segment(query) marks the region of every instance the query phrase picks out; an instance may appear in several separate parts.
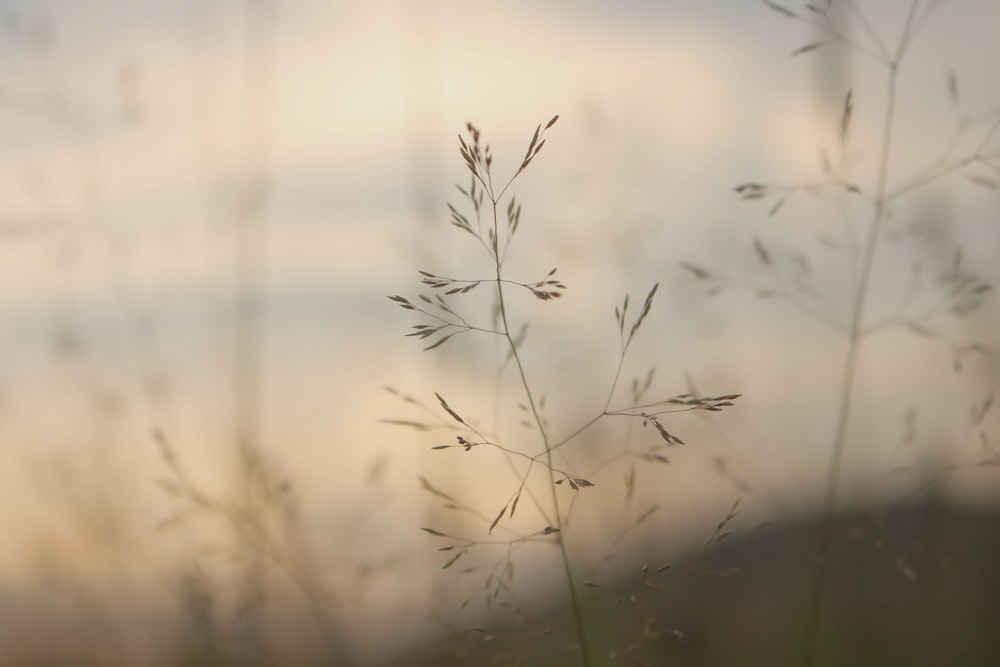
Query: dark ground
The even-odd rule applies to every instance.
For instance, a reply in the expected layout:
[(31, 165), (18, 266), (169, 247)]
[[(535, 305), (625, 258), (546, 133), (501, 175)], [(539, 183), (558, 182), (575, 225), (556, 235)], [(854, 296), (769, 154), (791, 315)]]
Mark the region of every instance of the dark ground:
[[(1000, 666), (1000, 511), (972, 511), (929, 502), (921, 506), (850, 514), (838, 518), (817, 664), (842, 666), (971, 667)], [(800, 665), (819, 528), (816, 522), (767, 526), (743, 537), (735, 535), (701, 557), (660, 572), (637, 573), (637, 577), (587, 591), (587, 614), (596, 665), (789, 666)], [(399, 659), (391, 665), (580, 665), (564, 607), (535, 613), (516, 624), (461, 633)]]
[[(1000, 509), (975, 510), (928, 502), (918, 506), (855, 513), (839, 517), (832, 534), (835, 538), (817, 665), (853, 667), (1000, 667)], [(623, 577), (602, 579), (599, 587), (583, 589), (587, 627), (595, 665), (707, 667), (800, 667), (820, 522), (779, 523), (731, 536), (706, 553), (657, 572), (661, 562), (651, 562), (645, 574), (640, 561)], [(0, 643), (0, 667), (127, 667), (145, 665), (188, 667), (330, 667), (338, 664), (335, 634), (319, 632), (313, 618), (272, 618), (259, 628), (268, 632), (266, 639), (224, 632), (225, 626), (207, 621), (212, 611), (212, 595), (198, 596), (181, 616), (125, 619), (112, 599), (106, 617), (92, 613), (88, 624), (32, 603), (30, 590), (20, 598), (0, 592)], [(471, 611), (439, 610), (457, 623), (484, 624), (410, 650), (382, 667), (575, 666), (581, 664), (566, 605), (526, 611), (519, 621), (478, 622)], [(10, 622), (31, 615), (37, 622)], [(229, 618), (217, 609), (217, 619)]]

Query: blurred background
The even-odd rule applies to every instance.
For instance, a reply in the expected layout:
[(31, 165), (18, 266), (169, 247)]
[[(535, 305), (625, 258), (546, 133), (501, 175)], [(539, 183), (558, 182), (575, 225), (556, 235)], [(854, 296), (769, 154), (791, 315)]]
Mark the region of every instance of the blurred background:
[[(670, 450), (670, 465), (629, 460), (600, 464), (625, 438), (647, 449), (658, 442), (651, 428), (589, 430), (569, 466), (598, 485), (574, 510), (581, 568), (592, 570), (611, 546), (625, 561), (696, 552), (738, 498), (736, 532), (821, 512), (859, 252), (871, 215), (887, 100), (887, 73), (877, 51), (894, 52), (912, 5), (907, 2), (831, 2), (839, 42), (804, 4), (708, 1), (528, 2), (221, 0), (215, 2), (6, 0), (0, 4), (0, 344), (4, 361), (0, 387), (0, 651), (19, 664), (254, 664), (318, 642), (333, 662), (386, 660), (420, 641), (491, 618), (480, 600), (457, 610), (483, 583), (448, 570), (425, 526), (483, 537), (485, 524), (441, 509), (443, 492), (491, 520), (518, 483), (490, 453), (428, 450), (456, 434), (413, 424), (447, 424), (434, 395), (519, 439), (516, 386), (496, 380), (502, 349), (468, 335), (432, 351), (404, 334), (423, 321), (385, 298), (425, 293), (418, 270), (454, 277), (489, 278), (491, 263), (475, 240), (448, 224), (447, 202), (463, 205), (455, 184), (469, 184), (456, 137), (472, 121), (492, 148), (495, 175), (515, 173), (536, 126), (559, 114), (542, 151), (511, 188), (525, 208), (507, 271), (529, 283), (556, 267), (568, 290), (556, 302), (515, 301), (514, 320), (532, 322), (524, 357), (554, 433), (566, 435), (602, 408), (614, 376), (620, 346), (614, 310), (628, 293), (634, 310), (655, 282), (657, 299), (624, 364), (616, 405), (628, 405), (629, 385), (656, 369), (648, 396), (743, 394), (735, 407), (663, 420), (688, 446)], [(839, 497), (844, 508), (867, 508), (926, 499), (997, 511), (998, 427), (992, 404), (1000, 313), (988, 287), (997, 279), (998, 5), (987, 0), (916, 3), (918, 21), (900, 72), (886, 191), (893, 194), (874, 270)], [(537, 546), (519, 553), (524, 605), (548, 599), (552, 551)], [(744, 201), (734, 187), (766, 183), (766, 196)], [(656, 505), (656, 515), (619, 539), (643, 509)], [(861, 197), (829, 184), (836, 180), (860, 187)], [(850, 90), (850, 131), (841, 133)], [(628, 474), (639, 480), (625, 500)]]

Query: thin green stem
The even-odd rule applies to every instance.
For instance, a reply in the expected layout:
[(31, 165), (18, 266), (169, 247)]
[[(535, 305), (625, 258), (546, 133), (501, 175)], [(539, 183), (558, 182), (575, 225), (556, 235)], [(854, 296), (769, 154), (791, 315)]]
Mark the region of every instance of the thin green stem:
[[(516, 344), (510, 332), (503, 288), (505, 282), (502, 276), (502, 263), (498, 253), (494, 253), (499, 311), (504, 335), (508, 342), (529, 406), (543, 442), (555, 523), (558, 532), (555, 537), (559, 550), (569, 593), (572, 616), (580, 647), (581, 664), (588, 667), (592, 664), (589, 651), (582, 613), (582, 606), (578, 594), (573, 571), (565, 541), (564, 530), (564, 523), (560, 507), (552, 455), (552, 449), (544, 422), (539, 411), (528, 381)], [(492, 199), (493, 211), (494, 238), (498, 238), (499, 231), (497, 211), (497, 199)]]
[(816, 662), (822, 613), (829, 575), (829, 562), (833, 544), (833, 523), (846, 443), (846, 435), (849, 427), (860, 352), (864, 336), (863, 325), (881, 229), (885, 219), (887, 200), (886, 193), (892, 147), (892, 135), (896, 111), (898, 75), (900, 62), (909, 41), (919, 0), (913, 0), (895, 57), (889, 64), (888, 93), (882, 131), (882, 139), (873, 210), (852, 308), (848, 347), (843, 367), (839, 394), (837, 419), (825, 486), (824, 513), (818, 549), (818, 555), (809, 604), (803, 658), (803, 665), (812, 665)]

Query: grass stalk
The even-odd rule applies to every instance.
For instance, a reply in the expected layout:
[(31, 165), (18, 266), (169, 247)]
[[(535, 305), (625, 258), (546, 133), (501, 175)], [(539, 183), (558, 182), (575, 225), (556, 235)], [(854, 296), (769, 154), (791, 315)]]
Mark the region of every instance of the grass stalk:
[[(579, 641), (581, 662), (584, 667), (588, 667), (592, 664), (587, 641), (587, 635), (583, 619), (582, 608), (567, 548), (564, 539), (564, 524), (558, 496), (551, 446), (547, 430), (539, 412), (518, 351), (516, 343), (510, 332), (504, 296), (504, 281), (502, 277), (502, 261), (499, 253), (494, 253), (499, 312), (505, 338), (510, 348), (513, 359), (518, 370), (519, 378), (543, 444), (555, 523), (558, 530), (556, 537), (569, 595), (574, 627)], [(493, 201), (492, 206), (495, 239), (499, 237), (497, 201)]]
[(873, 207), (858, 280), (853, 299), (848, 342), (841, 378), (835, 431), (825, 485), (823, 515), (817, 553), (817, 559), (809, 602), (803, 659), (803, 664), (807, 666), (815, 664), (824, 604), (829, 577), (829, 562), (833, 544), (833, 524), (855, 389), (859, 356), (865, 335), (864, 323), (873, 270), (882, 227), (886, 217), (887, 186), (892, 150), (892, 142), (897, 100), (899, 68), (911, 34), (919, 1), (913, 0), (895, 56), (887, 62), (888, 75), (886, 104), (882, 127), (876, 188), (874, 192)]
[[(541, 446), (528, 451), (509, 445), (462, 416), (435, 391), (439, 405), (448, 416), (429, 423), (406, 419), (385, 421), (422, 430), (438, 428), (465, 433), (456, 437), (457, 444), (435, 444), (433, 450), (493, 448), (503, 456), (515, 477), (515, 487), (491, 522), (489, 517), (463, 503), (421, 478), (422, 487), (454, 510), (466, 511), (489, 526), (488, 535), (496, 529), (509, 533), (512, 539), (482, 541), (427, 527), (421, 528), (430, 535), (449, 541), (438, 550), (452, 552), (442, 569), (447, 569), (476, 546), (507, 547), (505, 554), (492, 566), (482, 590), (486, 606), (491, 608), (501, 594), (518, 603), (512, 585), (514, 568), (510, 558), (515, 549), (528, 542), (543, 542), (558, 547), (567, 592), (574, 642), (579, 648), (578, 661), (585, 667), (595, 664), (595, 651), (601, 640), (587, 629), (581, 588), (597, 584), (592, 581), (578, 585), (579, 568), (586, 568), (586, 558), (574, 552), (571, 538), (566, 535), (576, 500), (560, 499), (559, 491), (568, 489), (575, 494), (596, 484), (576, 473), (570, 460), (564, 469), (555, 466), (555, 454), (605, 417), (625, 418), (651, 426), (659, 440), (646, 451), (631, 450), (628, 441), (594, 472), (631, 457), (662, 464), (670, 463), (660, 450), (685, 444), (660, 422), (665, 414), (699, 410), (716, 412), (733, 405), (738, 393), (706, 398), (687, 394), (645, 403), (641, 400), (653, 381), (651, 368), (643, 384), (636, 378), (631, 402), (613, 410), (611, 406), (630, 344), (650, 312), (659, 284), (654, 285), (638, 308), (629, 313), (629, 295), (613, 310), (620, 338), (620, 355), (608, 393), (601, 408), (566, 438), (554, 438), (544, 415), (545, 399), (531, 382), (521, 350), (528, 325), (511, 327), (510, 288), (524, 289), (541, 302), (553, 302), (566, 288), (554, 269), (535, 282), (520, 282), (505, 275), (505, 260), (520, 220), (521, 206), (512, 194), (505, 209), (506, 225), (501, 225), (498, 207), (511, 185), (537, 155), (545, 142), (544, 134), (558, 119), (557, 115), (544, 125), (539, 124), (518, 169), (502, 187), (495, 187), (491, 171), (493, 157), (489, 144), (481, 143), (481, 132), (471, 123), (467, 124), (468, 138), (459, 136), (462, 157), (472, 176), (469, 188), (457, 187), (474, 213), (469, 217), (450, 203), (451, 225), (472, 236), (490, 258), (489, 278), (449, 277), (420, 270), (421, 284), (437, 291), (434, 297), (423, 294), (413, 300), (397, 295), (387, 297), (399, 307), (419, 313), (427, 319), (406, 335), (428, 342), (424, 350), (434, 350), (458, 334), (475, 332), (495, 337), (510, 352), (500, 366), (500, 373), (508, 370), (523, 399), (516, 404), (522, 414), (521, 425), (537, 431)], [(490, 288), (494, 319), (486, 326), (471, 323), (451, 304), (482, 285)], [(512, 520), (523, 493), (533, 505), (539, 519), (545, 522), (540, 530), (522, 533), (515, 524), (501, 524), (502, 519)], [(536, 466), (547, 469), (535, 486), (547, 485), (548, 491), (532, 491), (531, 476)], [(626, 474), (627, 494), (631, 497), (635, 466)], [(391, 390), (406, 402), (427, 409), (418, 400)], [(624, 533), (638, 525), (649, 513), (628, 525)], [(471, 596), (459, 606), (464, 609)]]

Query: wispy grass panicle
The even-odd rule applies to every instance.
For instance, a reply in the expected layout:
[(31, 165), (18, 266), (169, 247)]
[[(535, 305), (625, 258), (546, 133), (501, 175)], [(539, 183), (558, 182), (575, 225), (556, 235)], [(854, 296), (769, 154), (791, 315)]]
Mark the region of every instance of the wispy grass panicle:
[[(620, 338), (618, 363), (603, 406), (562, 438), (553, 434), (545, 414), (545, 400), (530, 378), (541, 371), (528, 367), (522, 354), (528, 322), (516, 322), (508, 304), (520, 291), (529, 293), (536, 301), (552, 304), (569, 291), (554, 267), (535, 280), (510, 277), (504, 265), (522, 221), (523, 204), (507, 191), (546, 146), (546, 134), (560, 118), (556, 116), (537, 127), (515, 172), (504, 181), (495, 180), (492, 149), (475, 125), (468, 123), (466, 136), (459, 136), (460, 155), (471, 176), (468, 187), (456, 186), (464, 201), (447, 205), (450, 224), (473, 238), (485, 254), (483, 275), (454, 277), (450, 272), (419, 270), (420, 284), (430, 291), (414, 297), (394, 295), (388, 298), (402, 309), (418, 313), (424, 320), (406, 334), (426, 343), (424, 350), (435, 350), (458, 334), (484, 334), (498, 340), (506, 351), (498, 372), (511, 375), (520, 395), (511, 399), (522, 424), (534, 438), (512, 440), (483, 428), (473, 414), (476, 409), (435, 391), (436, 406), (396, 392), (405, 402), (433, 416), (429, 419), (391, 419), (386, 422), (428, 432), (443, 430), (452, 432), (451, 441), (434, 443), (430, 449), (442, 452), (459, 450), (471, 456), (486, 449), (500, 454), (510, 474), (510, 491), (491, 511), (480, 510), (421, 478), (421, 486), (447, 508), (478, 520), (483, 536), (461, 535), (437, 526), (423, 527), (425, 533), (448, 542), (438, 548), (446, 555), (441, 567), (449, 569), (468, 558), (472, 552), (499, 551), (501, 557), (481, 569), (487, 575), (479, 593), (487, 607), (503, 602), (516, 605), (514, 558), (527, 546), (542, 543), (556, 546), (569, 603), (572, 626), (581, 665), (596, 664), (596, 630), (587, 623), (582, 590), (595, 584), (580, 580), (581, 564), (574, 548), (570, 519), (577, 495), (602, 484), (598, 477), (582, 471), (584, 463), (573, 455), (573, 446), (595, 423), (612, 417), (627, 418), (653, 428), (661, 443), (638, 450), (627, 438), (594, 473), (604, 477), (613, 463), (631, 462), (634, 493), (634, 461), (669, 463), (660, 450), (685, 443), (662, 423), (667, 413), (697, 410), (715, 412), (734, 405), (737, 393), (707, 398), (684, 395), (642, 402), (654, 379), (651, 371), (640, 391), (638, 383), (633, 389), (633, 401), (613, 407), (625, 357), (652, 309), (659, 285), (652, 286), (638, 310), (630, 313), (628, 296), (614, 312)], [(460, 301), (477, 297), (491, 299), (492, 320), (483, 322), (466, 315)], [(534, 345), (564, 345), (562, 341), (533, 341)], [(466, 572), (480, 571), (480, 565), (470, 565)], [(633, 527), (652, 514), (647, 510)], [(472, 598), (466, 598), (459, 606), (466, 607)], [(495, 477), (496, 467), (487, 470)]]
[[(836, 196), (852, 205), (840, 208), (845, 219), (839, 232), (823, 237), (824, 250), (838, 255), (838, 281), (818, 273), (811, 254), (756, 236), (751, 243), (762, 277), (750, 280), (732, 277), (714, 268), (685, 263), (683, 267), (712, 294), (749, 285), (759, 298), (778, 298), (843, 337), (846, 343), (834, 409), (834, 424), (822, 490), (823, 524), (818, 541), (817, 564), (803, 634), (802, 664), (811, 665), (818, 661), (824, 622), (823, 616), (833, 539), (833, 520), (841, 499), (845, 454), (851, 442), (853, 416), (856, 411), (862, 348), (872, 334), (896, 327), (924, 338), (942, 341), (951, 352), (955, 370), (960, 372), (964, 358), (990, 353), (985, 344), (951, 339), (942, 325), (947, 319), (966, 318), (980, 307), (993, 288), (989, 282), (963, 264), (961, 250), (956, 251), (953, 266), (927, 282), (924, 258), (913, 257), (911, 288), (899, 304), (887, 309), (872, 297), (881, 275), (878, 269), (888, 241), (907, 234), (895, 214), (904, 198), (950, 176), (964, 172), (974, 185), (997, 190), (997, 174), (1000, 170), (1000, 114), (994, 111), (979, 119), (962, 112), (957, 75), (948, 70), (944, 93), (952, 105), (956, 123), (943, 154), (916, 168), (898, 159), (902, 119), (908, 110), (902, 107), (901, 75), (914, 44), (941, 2), (913, 0), (906, 6), (901, 29), (895, 41), (878, 32), (869, 9), (856, 1), (807, 3), (801, 9), (768, 0), (763, 4), (783, 17), (807, 23), (818, 36), (790, 54), (797, 57), (824, 49), (843, 48), (878, 68), (884, 77), (884, 95), (880, 100), (848, 89), (839, 108), (835, 149), (821, 151), (819, 177), (794, 184), (776, 184), (748, 181), (734, 188), (741, 200), (765, 203), (767, 217), (778, 216), (791, 200), (808, 193), (818, 203)], [(872, 177), (858, 180), (853, 167), (855, 128), (860, 121), (876, 129), (877, 144), (866, 152), (876, 160)], [(845, 24), (845, 16), (857, 24), (857, 35)], [(856, 210), (864, 211), (860, 220), (850, 216)]]

